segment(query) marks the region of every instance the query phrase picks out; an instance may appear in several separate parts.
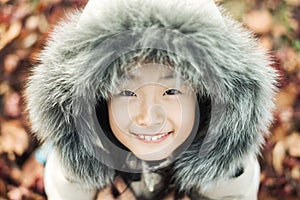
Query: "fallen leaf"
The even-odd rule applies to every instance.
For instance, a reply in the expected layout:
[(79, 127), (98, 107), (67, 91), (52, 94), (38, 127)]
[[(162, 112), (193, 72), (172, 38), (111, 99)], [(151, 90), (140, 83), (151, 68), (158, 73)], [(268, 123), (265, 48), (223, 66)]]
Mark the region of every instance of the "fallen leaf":
[(0, 167), (1, 177), (4, 177), (9, 175), (10, 173), (10, 164), (8, 163), (6, 158), (0, 157)]
[(278, 24), (274, 24), (272, 28), (272, 33), (273, 37), (277, 38), (281, 38), (280, 37), (287, 34), (287, 29), (284, 25), (277, 23)]
[(294, 32), (298, 32), (299, 30), (299, 22), (296, 20), (292, 18), (288, 19), (290, 21), (288, 22), (291, 28)]
[(4, 62), (4, 71), (9, 74), (12, 74), (16, 69), (20, 60), (21, 59), (17, 56), (19, 55), (14, 54), (10, 54), (6, 56)]
[(273, 166), (277, 174), (281, 175), (283, 172), (283, 162), (286, 155), (286, 147), (284, 142), (283, 141), (279, 141), (275, 146), (273, 150)]
[(5, 115), (9, 117), (16, 118), (20, 116), (21, 114), (21, 107), (20, 109), (21, 103), (21, 99), (20, 95), (16, 92), (9, 92), (6, 96), (4, 100), (4, 111)]
[(25, 23), (26, 30), (27, 29), (31, 31), (33, 31), (38, 28), (40, 19), (38, 15), (33, 15), (29, 17), (28, 17)]
[(10, 171), (10, 177), (16, 182), (20, 182), (21, 180), (21, 173), (22, 173), (19, 167), (13, 166)]
[(11, 5), (8, 5), (1, 7), (0, 18), (0, 22), (3, 23), (9, 24), (11, 20), (13, 11), (13, 6)]
[(42, 33), (46, 33), (48, 31), (49, 27), (48, 21), (47, 20), (44, 14), (42, 14), (41, 16), (40, 14), (38, 26), (38, 30)]
[(290, 156), (286, 156), (284, 160), (284, 165), (287, 170), (289, 170), (293, 168), (296, 164), (297, 162), (296, 158)]
[(292, 108), (295, 101), (297, 97), (298, 93), (298, 86), (296, 84), (292, 83), (289, 84), (289, 85), (284, 88), (277, 94), (276, 99), (276, 108), (279, 110), (283, 109), (287, 107), (291, 107)]
[(9, 198), (15, 200), (20, 200), (24, 199), (29, 200), (43, 200), (47, 199), (43, 197), (42, 196), (35, 193), (29, 190), (30, 189), (23, 186), (19, 186), (21, 187), (11, 187), (7, 195), (8, 195)]
[(2, 194), (6, 194), (6, 185), (3, 180), (0, 179), (0, 196)]
[(288, 184), (284, 186), (284, 190), (283, 190), (285, 195), (291, 195), (293, 191), (293, 187), (289, 184)]
[(273, 129), (272, 134), (273, 132), (271, 140), (275, 143), (279, 141), (280, 141), (284, 140), (289, 133), (291, 127), (291, 123), (287, 123), (281, 122), (280, 125), (277, 126)]
[(259, 41), (262, 47), (263, 47), (268, 51), (272, 50), (273, 46), (273, 42), (271, 37), (269, 36), (263, 36), (259, 38)]
[(247, 26), (256, 33), (259, 34), (264, 34), (269, 33), (272, 27), (272, 16), (268, 10), (264, 9), (265, 10), (254, 10), (248, 13), (245, 18), (244, 21)]
[(4, 4), (8, 2), (10, 0), (0, 0), (0, 3)]
[(1, 23), (0, 24), (0, 38), (1, 40), (1, 36), (6, 32), (7, 28), (7, 24)]
[(0, 94), (3, 94), (9, 92), (11, 89), (10, 85), (6, 82), (2, 82), (2, 84), (0, 81)]
[(6, 121), (2, 122), (1, 128), (0, 143), (0, 153), (3, 152), (9, 153), (13, 152), (20, 156), (26, 151), (29, 145), (29, 136), (25, 130), (19, 120), (10, 120), (10, 121)]
[(21, 200), (25, 198), (23, 197), (29, 196), (31, 192), (30, 191), (28, 188), (21, 186), (19, 187), (15, 187), (11, 188), (9, 192), (8, 191), (8, 196), (10, 199), (17, 200)]
[(15, 53), (19, 56), (20, 60), (25, 59), (27, 59), (31, 52), (31, 49), (17, 49)]
[(298, 61), (299, 58), (296, 52), (293, 48), (286, 48), (285, 52), (286, 56), (283, 64), (283, 67), (287, 73), (291, 74), (293, 73), (297, 73)]
[[(44, 168), (43, 164), (39, 163), (34, 156), (31, 156), (24, 164), (22, 167), (22, 177), (21, 175), (22, 181), (21, 180), (22, 184), (23, 185), (27, 187), (30, 188), (34, 186), (37, 180), (42, 179), (43, 179), (44, 175)], [(41, 187), (43, 190), (43, 184), (42, 186), (38, 186)]]
[(22, 46), (24, 48), (29, 48), (35, 44), (37, 42), (38, 38), (38, 34), (34, 32), (31, 33), (23, 39)]
[(3, 35), (0, 39), (0, 50), (2, 49), (13, 40), (20, 35), (22, 26), (22, 23), (20, 21), (16, 21), (14, 22), (10, 25), (8, 30)]
[(19, 4), (21, 5), (16, 7), (15, 8), (13, 11), (13, 19), (16, 20), (16, 19), (22, 21), (31, 11), (30, 5), (27, 3), (28, 4), (21, 3), (23, 4)]
[(274, 197), (270, 194), (268, 193), (270, 192), (263, 192), (259, 193), (259, 199), (264, 200), (279, 200), (275, 197)]
[(300, 167), (298, 166), (294, 166), (291, 171), (291, 177), (296, 180), (300, 180)]
[(287, 137), (286, 141), (285, 144), (286, 142), (286, 147), (288, 150), (289, 155), (293, 157), (299, 157), (300, 159), (300, 133), (295, 132), (293, 133)]
[(291, 6), (296, 7), (300, 6), (300, 0), (283, 0), (285, 1), (287, 5)]

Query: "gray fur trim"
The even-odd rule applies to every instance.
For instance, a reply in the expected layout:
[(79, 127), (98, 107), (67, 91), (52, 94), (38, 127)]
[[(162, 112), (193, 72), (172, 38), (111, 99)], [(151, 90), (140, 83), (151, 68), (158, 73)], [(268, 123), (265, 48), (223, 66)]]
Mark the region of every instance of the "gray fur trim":
[[(192, 72), (195, 84), (200, 93), (204, 91), (210, 96), (216, 108), (223, 104), (223, 110), (214, 110), (208, 132), (209, 138), (203, 146), (212, 145), (205, 155), (201, 155), (201, 147), (195, 146), (185, 153), (175, 164), (175, 179), (182, 190), (188, 190), (195, 186), (200, 187), (213, 181), (229, 178), (248, 155), (258, 153), (271, 123), (276, 80), (276, 71), (269, 66), (269, 59), (265, 51), (258, 47), (256, 42), (248, 31), (243, 30), (239, 24), (224, 16), (224, 26), (206, 23), (210, 20), (200, 12), (175, 5), (161, 9), (159, 5), (134, 4), (129, 0), (125, 6), (112, 6), (110, 12), (103, 13), (101, 18), (87, 20), (78, 25), (81, 13), (80, 11), (72, 15), (58, 26), (41, 55), (40, 62), (34, 69), (27, 85), (26, 95), (28, 103), (28, 110), (33, 130), (41, 140), (52, 141), (62, 158), (65, 167), (70, 174), (91, 188), (104, 187), (114, 178), (114, 170), (105, 166), (93, 156), (93, 150), (90, 145), (94, 142), (91, 138), (95, 138), (94, 132), (88, 128), (83, 130), (84, 134), (78, 133), (76, 128), (75, 119), (79, 119), (88, 126), (90, 122), (81, 116), (82, 111), (92, 114), (98, 95), (108, 99), (108, 93), (111, 89), (111, 85), (101, 67), (111, 64), (106, 61), (121, 56), (114, 54), (114, 47), (125, 48), (123, 52), (127, 52), (131, 49), (155, 47), (158, 43), (171, 51), (175, 50), (192, 65), (178, 65), (186, 72)], [(121, 36), (125, 31), (130, 31), (130, 35), (135, 39), (129, 41), (111, 40), (111, 38)], [(166, 30), (174, 35), (161, 40), (163, 32), (159, 30)], [(182, 40), (174, 37), (176, 34), (183, 35)], [(177, 59), (174, 54), (169, 54), (172, 61)], [(187, 38), (190, 43), (185, 43)]]

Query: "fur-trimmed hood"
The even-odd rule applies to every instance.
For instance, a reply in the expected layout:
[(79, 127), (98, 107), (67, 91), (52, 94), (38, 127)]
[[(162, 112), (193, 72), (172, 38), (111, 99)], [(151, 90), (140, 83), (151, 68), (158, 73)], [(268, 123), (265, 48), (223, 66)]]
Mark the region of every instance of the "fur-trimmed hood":
[(111, 85), (107, 79), (112, 78), (108, 74), (113, 61), (136, 50), (150, 49), (160, 55), (168, 54), (172, 61), (183, 59), (191, 64), (181, 67), (192, 75), (192, 82), (200, 93), (204, 93), (211, 98), (211, 112), (210, 121), (207, 132), (208, 139), (204, 141), (205, 150), (199, 146), (195, 145), (190, 148), (174, 162), (174, 178), (181, 189), (187, 190), (195, 186), (201, 186), (231, 177), (247, 157), (258, 154), (265, 137), (272, 119), (273, 102), (276, 80), (275, 70), (270, 67), (269, 59), (265, 51), (258, 47), (256, 42), (249, 33), (238, 24), (226, 16), (222, 16), (212, 1), (207, 0), (203, 1), (191, 0), (186, 1), (176, 0), (167, 0), (163, 2), (158, 0), (96, 0), (90, 2), (84, 10), (75, 13), (57, 26), (41, 55), (39, 64), (34, 67), (32, 75), (29, 79), (26, 92), (29, 114), (33, 130), (41, 140), (52, 142), (59, 153), (63, 164), (70, 177), (83, 182), (87, 187), (94, 188), (104, 187), (114, 178), (115, 170), (101, 163), (96, 156), (95, 145), (102, 148), (104, 140), (98, 138), (93, 127), (97, 126), (93, 114), (98, 97), (107, 98)]

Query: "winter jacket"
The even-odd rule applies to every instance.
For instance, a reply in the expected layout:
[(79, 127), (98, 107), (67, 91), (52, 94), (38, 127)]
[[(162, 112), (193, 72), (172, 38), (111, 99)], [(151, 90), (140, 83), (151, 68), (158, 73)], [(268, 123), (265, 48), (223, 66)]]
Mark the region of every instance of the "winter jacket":
[[(104, 135), (99, 121), (105, 113), (100, 111), (102, 105), (99, 100), (108, 98), (115, 77), (119, 72), (117, 68), (132, 59), (132, 55), (146, 55), (159, 60), (160, 56), (168, 59), (177, 66), (178, 70), (189, 76), (190, 81), (199, 94), (209, 99), (208, 119), (205, 130), (198, 127), (193, 140), (185, 150), (176, 156), (169, 165), (163, 168), (164, 172), (168, 171), (168, 184), (180, 192), (186, 193), (193, 199), (256, 199), (259, 182), (259, 165), (256, 157), (268, 133), (268, 128), (272, 120), (273, 100), (276, 87), (276, 71), (269, 66), (269, 58), (264, 50), (259, 47), (252, 35), (229, 17), (219, 11), (218, 7), (210, 0), (167, 0), (163, 2), (158, 0), (90, 0), (84, 10), (75, 12), (57, 26), (40, 57), (40, 63), (35, 66), (27, 85), (26, 93), (29, 116), (32, 123), (32, 129), (42, 141), (51, 142), (54, 148), (46, 165), (45, 183), (48, 199), (93, 199), (96, 191), (109, 185), (118, 174), (122, 174), (123, 163), (111, 164), (110, 158), (118, 159), (114, 147), (107, 145), (111, 140)], [(133, 172), (126, 168), (124, 177), (131, 176), (131, 187), (136, 196), (142, 195), (146, 199), (158, 199), (148, 191), (138, 191), (144, 183), (141, 178), (157, 172), (156, 168), (144, 173), (141, 167), (137, 184), (141, 186), (134, 187)], [(116, 142), (111, 143), (118, 147)]]

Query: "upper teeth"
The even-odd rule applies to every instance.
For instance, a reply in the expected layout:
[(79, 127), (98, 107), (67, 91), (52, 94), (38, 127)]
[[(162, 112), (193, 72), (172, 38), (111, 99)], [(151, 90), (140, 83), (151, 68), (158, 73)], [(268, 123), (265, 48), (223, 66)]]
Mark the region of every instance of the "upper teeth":
[(161, 134), (152, 136), (148, 135), (139, 135), (137, 136), (141, 139), (145, 139), (147, 141), (156, 141), (156, 140), (161, 138), (167, 135), (169, 133), (165, 133)]

